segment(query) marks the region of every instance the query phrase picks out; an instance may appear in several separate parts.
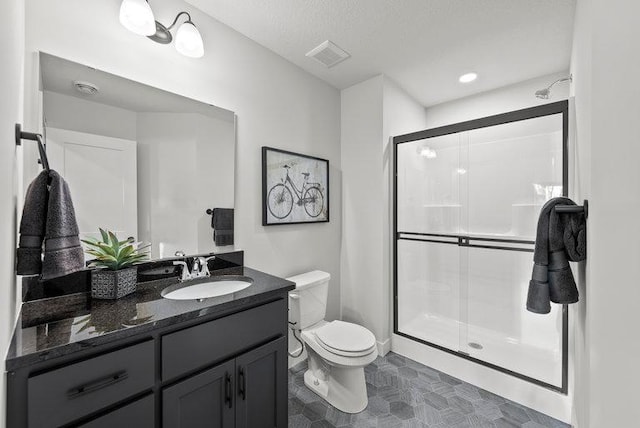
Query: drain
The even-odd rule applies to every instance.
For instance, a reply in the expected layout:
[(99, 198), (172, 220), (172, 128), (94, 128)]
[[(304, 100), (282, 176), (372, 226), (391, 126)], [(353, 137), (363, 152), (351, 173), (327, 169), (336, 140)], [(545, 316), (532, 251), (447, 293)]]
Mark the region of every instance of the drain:
[(474, 349), (481, 350), (483, 349), (483, 346), (481, 344), (474, 342), (470, 342), (469, 341), (468, 346)]

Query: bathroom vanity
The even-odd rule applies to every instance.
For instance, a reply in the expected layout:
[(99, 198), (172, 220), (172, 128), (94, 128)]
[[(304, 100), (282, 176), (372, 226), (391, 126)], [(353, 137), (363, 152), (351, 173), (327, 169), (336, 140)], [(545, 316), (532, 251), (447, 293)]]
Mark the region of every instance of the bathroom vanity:
[[(13, 428), (58, 427), (75, 426), (96, 428), (117, 426), (145, 428), (228, 427), (287, 427), (287, 292), (294, 288), (294, 283), (242, 266), (212, 271), (212, 275), (241, 275), (253, 279), (252, 285), (236, 293), (199, 300), (170, 300), (162, 297), (163, 290), (177, 283), (176, 277), (140, 284), (136, 293), (116, 301), (88, 301), (74, 312), (67, 309), (61, 318), (47, 322), (21, 319), (15, 332), (7, 360), (8, 426)], [(49, 307), (56, 308), (61, 304), (52, 300)]]

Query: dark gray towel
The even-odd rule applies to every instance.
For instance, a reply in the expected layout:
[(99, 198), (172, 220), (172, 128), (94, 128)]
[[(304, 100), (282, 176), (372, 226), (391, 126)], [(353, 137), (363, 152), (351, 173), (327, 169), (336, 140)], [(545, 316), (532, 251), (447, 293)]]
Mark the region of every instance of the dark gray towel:
[(214, 241), (217, 246), (234, 245), (234, 210), (227, 208), (214, 208), (212, 216), (212, 227), (214, 230)]
[(48, 193), (47, 185), (49, 176), (48, 171), (42, 171), (30, 184), (27, 189), (19, 231), (20, 234), (19, 245), (16, 256), (17, 260), (17, 275), (33, 275), (40, 274), (42, 269), (42, 246), (45, 234)]
[[(26, 197), (20, 229), (20, 245), (17, 252), (18, 264), (18, 274), (22, 275), (41, 274), (41, 279), (45, 280), (66, 275), (83, 269), (85, 265), (83, 249), (80, 244), (78, 226), (76, 221), (75, 212), (67, 183), (56, 171), (50, 170), (41, 172), (29, 187)], [(42, 243), (44, 239), (44, 257), (42, 257)]]
[(214, 230), (214, 241), (216, 246), (220, 246), (233, 245), (234, 243), (234, 231), (226, 231)]
[(527, 298), (527, 311), (544, 314), (550, 312), (550, 302), (562, 304), (574, 303), (578, 301), (578, 291), (568, 261), (581, 261), (586, 259), (586, 222), (583, 213), (557, 214), (554, 208), (558, 205), (576, 205), (568, 198), (561, 197), (552, 199), (543, 206), (538, 222), (534, 255), (534, 265)]

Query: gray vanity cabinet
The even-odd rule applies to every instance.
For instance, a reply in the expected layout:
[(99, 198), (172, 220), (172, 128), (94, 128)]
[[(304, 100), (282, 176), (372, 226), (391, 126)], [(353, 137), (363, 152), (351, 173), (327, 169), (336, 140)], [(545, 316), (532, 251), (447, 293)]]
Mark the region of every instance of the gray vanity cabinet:
[(236, 360), (236, 371), (238, 378), (236, 421), (236, 428), (271, 428), (287, 426), (288, 409), (287, 404), (287, 370), (286, 337), (281, 338), (240, 356)]
[(12, 428), (42, 428), (69, 427), (100, 428), (104, 427), (169, 428), (231, 427), (248, 428), (285, 428), (287, 424), (287, 309), (286, 294), (281, 293), (258, 301), (254, 300), (222, 314), (149, 330), (138, 335), (24, 367), (8, 372), (8, 426)]
[(232, 360), (184, 380), (163, 390), (162, 396), (163, 416), (162, 428), (270, 428), (285, 427), (287, 423), (287, 407), (286, 338), (282, 337), (241, 355)]
[(145, 397), (125, 406), (111, 412), (103, 416), (86, 423), (78, 426), (78, 428), (111, 428), (119, 426), (123, 421), (127, 421), (128, 426), (139, 428), (155, 428), (155, 422), (154, 395), (149, 395)]
[(234, 426), (233, 391), (233, 384), (235, 364), (233, 360), (193, 376), (163, 390), (162, 396), (163, 428), (225, 428)]

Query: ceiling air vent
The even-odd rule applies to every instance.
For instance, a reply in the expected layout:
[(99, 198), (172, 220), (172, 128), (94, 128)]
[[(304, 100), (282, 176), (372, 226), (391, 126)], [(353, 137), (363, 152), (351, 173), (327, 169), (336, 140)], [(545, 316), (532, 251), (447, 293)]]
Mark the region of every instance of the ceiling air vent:
[(73, 85), (77, 91), (87, 95), (93, 95), (98, 93), (99, 91), (99, 87), (91, 82), (83, 81), (75, 80), (77, 81), (73, 81)]
[(348, 53), (330, 41), (327, 40), (307, 53), (306, 56), (314, 59), (329, 68), (345, 60), (351, 56)]

